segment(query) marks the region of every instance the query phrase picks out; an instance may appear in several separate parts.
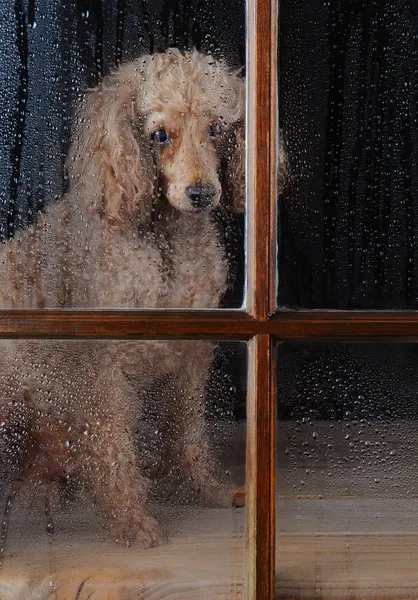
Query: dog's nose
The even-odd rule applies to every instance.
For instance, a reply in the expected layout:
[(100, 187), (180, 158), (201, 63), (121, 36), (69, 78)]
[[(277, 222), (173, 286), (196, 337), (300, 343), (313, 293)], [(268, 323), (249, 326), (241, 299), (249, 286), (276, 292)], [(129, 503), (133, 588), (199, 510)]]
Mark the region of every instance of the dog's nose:
[(204, 208), (210, 205), (211, 202), (216, 193), (216, 188), (212, 185), (202, 182), (198, 182), (194, 185), (186, 187), (186, 194), (190, 200), (193, 207), (198, 208)]

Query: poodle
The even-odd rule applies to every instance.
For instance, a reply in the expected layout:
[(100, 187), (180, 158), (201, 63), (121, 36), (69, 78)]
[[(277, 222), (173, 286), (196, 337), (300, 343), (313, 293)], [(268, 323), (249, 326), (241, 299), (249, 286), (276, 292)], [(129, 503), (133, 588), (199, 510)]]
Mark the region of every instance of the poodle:
[[(227, 285), (227, 264), (214, 222), (215, 210), (244, 211), (244, 140), (245, 86), (242, 77), (220, 61), (196, 51), (184, 52), (172, 49), (126, 63), (87, 93), (77, 115), (74, 136), (68, 160), (68, 191), (61, 202), (49, 204), (34, 224), (0, 247), (0, 307), (21, 309), (66, 308), (216, 308)], [(206, 341), (2, 341), (0, 363), (0, 455), (8, 466), (15, 496), (22, 483), (46, 485), (73, 477), (83, 482), (111, 534), (120, 544), (150, 546), (162, 539), (159, 525), (146, 509), (149, 483), (135, 447), (135, 429), (143, 414), (143, 398), (147, 390), (158, 390), (160, 421), (157, 432), (164, 449), (160, 471), (176, 468), (189, 480), (207, 506), (230, 506), (243, 500), (243, 492), (217, 478), (217, 466), (207, 440), (204, 415), (205, 381), (213, 359), (214, 344)]]

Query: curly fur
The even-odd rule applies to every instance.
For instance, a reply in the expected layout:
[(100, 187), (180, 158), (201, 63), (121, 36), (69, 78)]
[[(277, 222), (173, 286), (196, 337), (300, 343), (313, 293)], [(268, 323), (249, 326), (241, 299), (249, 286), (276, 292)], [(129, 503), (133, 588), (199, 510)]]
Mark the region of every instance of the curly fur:
[(44, 583), (39, 585), (35, 583), (31, 583), (26, 581), (20, 581), (12, 583), (0, 583), (0, 598), (3, 600), (48, 600), (52, 595), (54, 590), (52, 590), (48, 583)]
[[(227, 266), (211, 214), (220, 204), (233, 211), (244, 210), (244, 82), (223, 63), (196, 51), (184, 54), (173, 49), (165, 53), (145, 56), (123, 66), (86, 95), (79, 112), (68, 164), (70, 189), (62, 201), (48, 206), (37, 222), (0, 249), (0, 306), (10, 308), (215, 308), (226, 286)], [(206, 374), (212, 362), (213, 344), (206, 342), (4, 342), (0, 359), (0, 421), (4, 421), (2, 453), (12, 452), (6, 441), (13, 439), (21, 479), (47, 483), (76, 473), (86, 484), (115, 538), (122, 543), (153, 544), (161, 537), (156, 523), (147, 513), (146, 502), (148, 483), (135, 456), (133, 429), (141, 413), (140, 395), (159, 379), (167, 383), (161, 387), (162, 430), (167, 444), (167, 466), (175, 461), (209, 505), (232, 504), (232, 488), (218, 482), (205, 435), (203, 398)], [(211, 206), (203, 210), (193, 206), (185, 190), (198, 182), (212, 186)], [(155, 132), (163, 127), (171, 137), (171, 145), (162, 148), (152, 141)]]
[[(122, 67), (87, 95), (79, 113), (73, 146), (68, 160), (71, 188), (62, 202), (51, 204), (32, 227), (15, 235), (14, 241), (3, 246), (0, 252), (0, 306), (14, 308), (122, 308), (156, 307), (215, 308), (226, 285), (226, 262), (218, 243), (211, 212), (193, 209), (185, 193), (185, 187), (203, 179), (217, 188), (212, 208), (225, 201), (229, 210), (240, 212), (244, 207), (244, 84), (239, 76), (228, 71), (225, 65), (197, 52), (182, 54), (175, 49), (166, 53), (143, 57)], [(168, 156), (152, 146), (150, 133), (161, 125), (182, 138), (178, 148), (169, 149)], [(213, 121), (221, 125), (220, 138), (213, 142), (204, 139), (208, 128)]]

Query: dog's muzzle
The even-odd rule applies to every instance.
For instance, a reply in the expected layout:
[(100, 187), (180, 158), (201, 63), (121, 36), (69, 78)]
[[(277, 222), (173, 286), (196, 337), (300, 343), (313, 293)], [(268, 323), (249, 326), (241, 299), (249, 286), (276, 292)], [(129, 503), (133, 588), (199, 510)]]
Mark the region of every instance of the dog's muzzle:
[(213, 185), (206, 183), (202, 182), (198, 182), (194, 185), (186, 187), (186, 194), (194, 208), (205, 208), (211, 205), (213, 199), (216, 193), (216, 189)]

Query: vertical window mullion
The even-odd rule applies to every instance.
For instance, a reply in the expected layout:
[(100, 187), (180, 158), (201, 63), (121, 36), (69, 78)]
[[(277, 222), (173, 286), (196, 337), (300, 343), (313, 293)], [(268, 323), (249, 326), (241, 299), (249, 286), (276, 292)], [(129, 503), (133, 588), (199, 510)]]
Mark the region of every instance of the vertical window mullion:
[(270, 218), (272, 191), (271, 170), (272, 147), (275, 143), (275, 135), (271, 136), (271, 111), (275, 104), (272, 100), (271, 73), (275, 65), (272, 52), (272, 0), (248, 0), (248, 71), (247, 75), (248, 91), (247, 143), (248, 153), (247, 179), (248, 203), (248, 275), (247, 279), (248, 303), (247, 307), (252, 316), (259, 320), (267, 320), (269, 312), (270, 254)]
[(258, 334), (249, 341), (249, 366), (247, 432), (247, 504), (246, 557), (246, 585), (245, 600), (274, 600), (275, 536), (275, 430), (276, 424), (274, 382), (275, 371), (272, 350), (272, 337), (268, 334)]
[[(247, 149), (248, 153), (247, 174), (247, 222), (248, 240), (247, 309), (259, 324), (268, 320), (271, 307), (271, 298), (275, 297), (275, 273), (276, 237), (275, 233), (276, 175), (275, 171), (277, 139), (276, 128), (276, 79), (277, 59), (277, 23), (272, 22), (277, 16), (277, 0), (248, 0), (247, 88), (248, 98), (247, 127)], [(245, 600), (274, 600), (275, 532), (275, 398), (273, 384), (272, 337), (268, 334), (257, 334), (249, 341), (247, 461), (247, 500), (246, 585)]]

